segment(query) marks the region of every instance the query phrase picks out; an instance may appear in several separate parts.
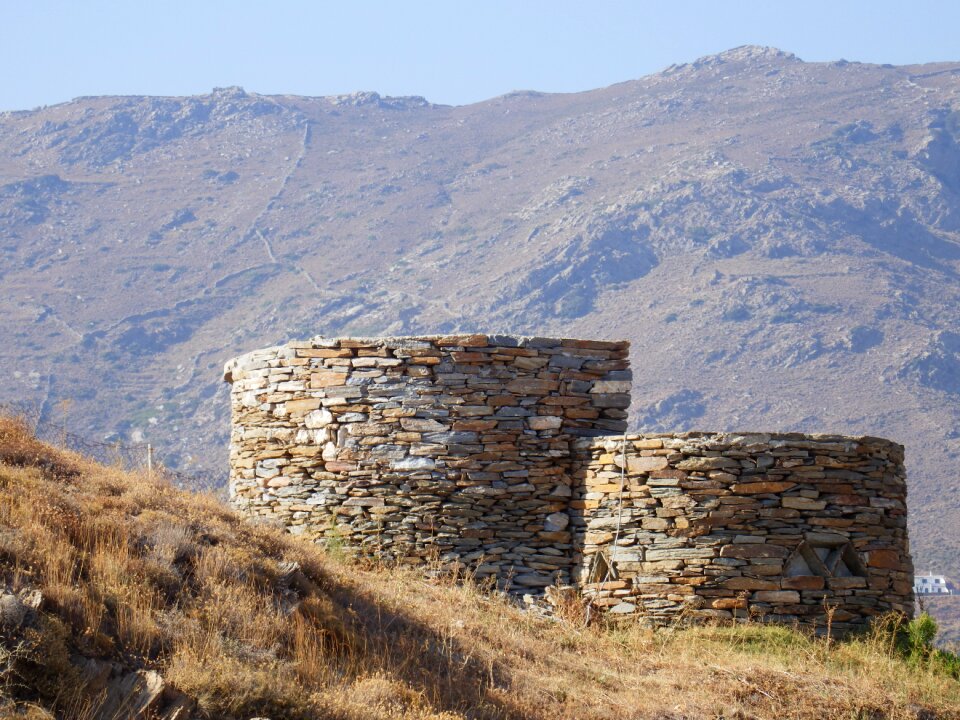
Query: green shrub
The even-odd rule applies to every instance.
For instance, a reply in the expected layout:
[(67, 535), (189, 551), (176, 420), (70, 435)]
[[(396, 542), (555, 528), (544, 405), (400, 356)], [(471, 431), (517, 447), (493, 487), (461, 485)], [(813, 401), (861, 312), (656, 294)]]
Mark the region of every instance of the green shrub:
[(911, 662), (922, 663), (929, 659), (934, 650), (934, 641), (938, 632), (938, 626), (935, 620), (924, 611), (919, 616), (908, 622), (904, 628), (903, 639), (903, 652)]
[(900, 652), (910, 664), (920, 667), (925, 667), (935, 672), (942, 673), (960, 679), (960, 656), (944, 650), (937, 649), (934, 644), (939, 629), (935, 620), (928, 613), (924, 612), (901, 627), (897, 645)]

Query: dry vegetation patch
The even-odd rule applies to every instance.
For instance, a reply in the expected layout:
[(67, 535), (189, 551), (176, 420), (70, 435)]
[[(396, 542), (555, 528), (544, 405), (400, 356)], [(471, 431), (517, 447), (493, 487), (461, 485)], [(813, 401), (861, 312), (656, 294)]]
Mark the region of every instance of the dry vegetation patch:
[(21, 423), (0, 419), (0, 572), (6, 597), (40, 592), (42, 599), (17, 623), (4, 616), (0, 632), (2, 691), (11, 717), (15, 707), (36, 717), (103, 718), (110, 684), (138, 670), (159, 672), (168, 690), (184, 700), (182, 718), (617, 718), (877, 718), (960, 717), (960, 683), (944, 673), (899, 659), (882, 631), (858, 640), (828, 643), (785, 628), (747, 625), (650, 632), (637, 625), (585, 627), (571, 606), (568, 623), (541, 618), (468, 581), (426, 581), (418, 570), (359, 563), (302, 542), (273, 528), (242, 521), (213, 497), (184, 492), (140, 474), (103, 466), (36, 441)]

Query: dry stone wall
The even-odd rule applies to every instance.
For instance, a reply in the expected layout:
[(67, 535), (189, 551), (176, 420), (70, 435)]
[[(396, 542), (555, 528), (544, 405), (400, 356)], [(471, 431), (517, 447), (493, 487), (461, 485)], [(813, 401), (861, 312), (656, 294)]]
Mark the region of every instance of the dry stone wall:
[(853, 627), (883, 612), (913, 613), (913, 570), (907, 539), (905, 478), (902, 446), (879, 438), (823, 435), (682, 433), (671, 435), (636, 435), (576, 443), (572, 512), (574, 532), (580, 537), (576, 575), (584, 593), (610, 612), (665, 621), (680, 615), (722, 618), (755, 615), (782, 622), (801, 622), (825, 627), (829, 608), (835, 630)]
[(283, 523), (292, 533), (408, 563), (466, 569), (512, 590), (537, 591), (555, 583), (574, 582), (593, 604), (617, 615), (661, 623), (678, 618), (756, 617), (825, 626), (828, 613), (836, 630), (854, 627), (887, 610), (913, 614), (912, 569), (906, 530), (906, 491), (902, 446), (879, 438), (817, 435), (691, 433), (624, 436), (631, 381), (627, 343), (479, 335), (404, 338), (320, 338), (252, 352), (228, 362), (224, 378), (232, 383), (231, 500), (244, 514)]
[(413, 563), (437, 562), (468, 567), (480, 577), (492, 576), (515, 587), (538, 588), (568, 579), (574, 556), (567, 512), (571, 496), (571, 439), (624, 431), (630, 386), (627, 343), (474, 335), (417, 338), (317, 339), (249, 353), (228, 363), (224, 375), (232, 384), (231, 498), (234, 504), (249, 515), (277, 520), (293, 532)]

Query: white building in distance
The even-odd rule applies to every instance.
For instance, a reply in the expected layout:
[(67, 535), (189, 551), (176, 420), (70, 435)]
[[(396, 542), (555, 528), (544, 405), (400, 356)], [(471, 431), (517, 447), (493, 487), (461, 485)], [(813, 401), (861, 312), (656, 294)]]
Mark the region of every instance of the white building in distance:
[(944, 576), (928, 574), (926, 575), (916, 575), (914, 579), (914, 593), (917, 595), (939, 595), (946, 594), (951, 595), (955, 593), (956, 589), (952, 583)]

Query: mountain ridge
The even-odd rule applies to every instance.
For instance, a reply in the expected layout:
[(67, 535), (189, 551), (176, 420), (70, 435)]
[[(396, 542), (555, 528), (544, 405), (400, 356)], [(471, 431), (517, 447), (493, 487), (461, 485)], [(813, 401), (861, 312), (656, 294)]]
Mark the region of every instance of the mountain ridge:
[(325, 100), (333, 104), (374, 104), (383, 100), (387, 106), (401, 106), (408, 104), (418, 107), (462, 108), (515, 97), (569, 96), (605, 90), (656, 77), (669, 75), (681, 70), (715, 67), (732, 62), (783, 60), (812, 65), (853, 65), (902, 70), (956, 65), (958, 61), (938, 60), (899, 66), (886, 63), (840, 59), (823, 61), (806, 61), (792, 52), (772, 46), (746, 44), (722, 51), (701, 56), (688, 62), (674, 63), (642, 76), (620, 80), (599, 88), (558, 92), (529, 89), (517, 89), (487, 98), (462, 104), (435, 103), (420, 95), (386, 95), (374, 90), (363, 90), (325, 95), (308, 95), (247, 91), (242, 85), (229, 85), (212, 88), (210, 93), (187, 95), (114, 94), (77, 96), (57, 103), (29, 108), (0, 110), (0, 116), (30, 114), (64, 106), (73, 103), (106, 99), (117, 100), (136, 99), (170, 100), (208, 97), (226, 94), (273, 99), (296, 98), (307, 100)]

